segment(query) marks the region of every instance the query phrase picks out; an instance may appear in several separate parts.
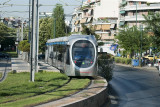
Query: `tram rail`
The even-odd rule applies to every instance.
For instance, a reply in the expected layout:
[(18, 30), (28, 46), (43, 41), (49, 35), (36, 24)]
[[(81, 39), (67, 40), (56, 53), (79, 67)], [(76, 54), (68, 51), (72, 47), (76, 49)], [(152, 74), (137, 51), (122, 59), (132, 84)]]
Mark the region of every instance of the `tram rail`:
[(0, 66), (1, 71), (0, 71), (2, 74), (0, 78), (0, 82), (2, 82), (6, 79), (8, 71), (7, 70), (7, 69), (9, 65), (10, 57), (6, 58), (2, 58), (0, 61), (0, 63), (3, 63), (3, 66), (2, 67)]

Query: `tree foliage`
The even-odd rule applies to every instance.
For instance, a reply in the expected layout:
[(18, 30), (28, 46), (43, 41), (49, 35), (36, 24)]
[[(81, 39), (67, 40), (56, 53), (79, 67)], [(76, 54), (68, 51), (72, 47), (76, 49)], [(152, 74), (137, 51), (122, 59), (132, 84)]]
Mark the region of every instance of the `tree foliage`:
[(119, 29), (119, 32), (117, 36), (116, 35), (116, 39), (118, 39), (118, 44), (119, 44), (121, 48), (123, 48), (130, 54), (136, 51), (139, 51), (140, 53), (141, 45), (142, 42), (142, 50), (146, 50), (149, 49), (150, 43), (150, 37), (146, 35), (146, 34), (144, 31), (142, 35), (142, 31), (138, 30), (136, 26), (134, 26), (130, 28), (128, 27), (123, 28), (125, 29)]
[(112, 55), (105, 53), (99, 53), (98, 56), (98, 71), (99, 75), (105, 78), (108, 82), (112, 79), (113, 74), (112, 70), (113, 71), (114, 64), (113, 63), (114, 59), (113, 59)]
[(64, 10), (62, 6), (63, 5), (57, 4), (56, 3), (56, 8), (54, 8), (53, 13), (53, 20), (54, 26), (56, 29), (56, 33), (55, 31), (56, 36), (54, 37), (58, 38), (56, 37), (61, 37), (65, 36), (65, 27), (66, 27), (65, 23), (65, 19)]
[(4, 24), (0, 22), (0, 42), (2, 50), (7, 47), (12, 46), (16, 45), (15, 44), (15, 38), (12, 36), (15, 36), (15, 29), (14, 29), (8, 27)]
[(47, 18), (41, 19), (39, 25), (39, 51), (43, 53), (45, 52), (45, 45), (48, 39), (51, 39), (53, 36), (53, 31), (52, 33), (53, 25), (53, 19), (48, 17)]
[(148, 33), (152, 36), (152, 47), (156, 48), (156, 50), (154, 51), (159, 52), (160, 50), (160, 13), (156, 13), (151, 12), (150, 11), (148, 15), (143, 15), (145, 19), (145, 24), (147, 24), (146, 30), (149, 32), (153, 32), (152, 33)]
[(18, 49), (21, 51), (25, 52), (29, 52), (30, 50), (30, 43), (29, 45), (28, 40), (24, 40), (20, 42), (18, 46)]
[(90, 26), (89, 28), (83, 24), (82, 23), (82, 28), (83, 28), (81, 33), (83, 34), (90, 35), (94, 35), (98, 41), (99, 38), (99, 34), (98, 36), (95, 32), (95, 29), (94, 28)]

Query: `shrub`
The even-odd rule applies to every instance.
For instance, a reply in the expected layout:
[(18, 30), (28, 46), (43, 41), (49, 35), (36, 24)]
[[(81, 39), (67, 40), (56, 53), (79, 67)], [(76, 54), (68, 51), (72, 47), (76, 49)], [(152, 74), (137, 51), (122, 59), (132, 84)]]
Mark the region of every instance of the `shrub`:
[(112, 56), (105, 53), (106, 54), (102, 53), (100, 55), (99, 53), (98, 60), (98, 65), (99, 75), (103, 77), (108, 81), (110, 81), (112, 79), (113, 73), (112, 74), (113, 66), (113, 57)]
[(118, 63), (127, 64), (131, 64), (131, 60), (132, 62), (131, 58), (125, 58), (119, 57), (115, 57), (115, 62)]
[(30, 50), (30, 43), (29, 45), (28, 40), (24, 40), (20, 42), (18, 46), (18, 49), (21, 51), (25, 52), (29, 52)]

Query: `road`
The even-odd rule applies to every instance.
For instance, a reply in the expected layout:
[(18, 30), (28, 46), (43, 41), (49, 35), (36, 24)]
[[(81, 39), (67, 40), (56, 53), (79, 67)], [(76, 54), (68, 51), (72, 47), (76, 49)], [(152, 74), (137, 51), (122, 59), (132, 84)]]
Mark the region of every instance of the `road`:
[(114, 75), (112, 80), (109, 83), (109, 91), (111, 102), (111, 106), (109, 107), (160, 107), (160, 78), (158, 74), (158, 71), (154, 70), (138, 69), (131, 67), (116, 65), (114, 69), (113, 75)]

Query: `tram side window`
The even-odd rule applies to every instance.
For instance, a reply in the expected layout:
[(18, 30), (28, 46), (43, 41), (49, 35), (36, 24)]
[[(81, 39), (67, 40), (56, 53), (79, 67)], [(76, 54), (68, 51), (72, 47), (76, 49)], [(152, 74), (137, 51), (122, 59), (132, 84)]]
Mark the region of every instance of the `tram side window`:
[(66, 60), (66, 64), (69, 65), (70, 65), (70, 58), (69, 47), (67, 50)]

